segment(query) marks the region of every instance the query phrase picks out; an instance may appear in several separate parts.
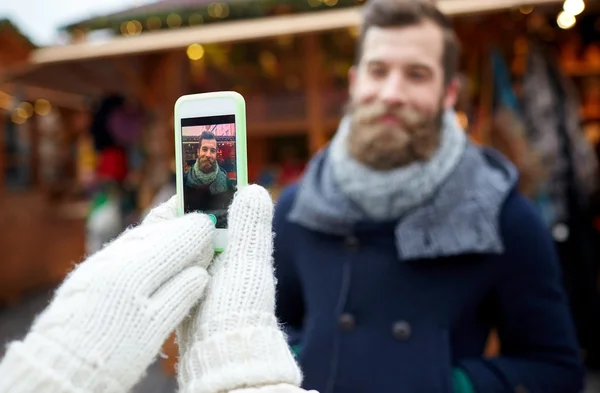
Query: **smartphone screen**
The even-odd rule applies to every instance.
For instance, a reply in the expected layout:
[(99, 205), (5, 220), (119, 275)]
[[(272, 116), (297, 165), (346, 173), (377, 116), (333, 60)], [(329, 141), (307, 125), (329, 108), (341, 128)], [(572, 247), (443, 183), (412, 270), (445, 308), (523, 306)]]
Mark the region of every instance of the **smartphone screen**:
[(183, 171), (183, 205), (185, 213), (196, 211), (208, 214), (218, 228), (224, 229), (228, 227), (227, 218), (227, 212), (237, 187), (236, 148), (236, 134), (235, 115), (225, 115), (188, 118), (181, 119)]

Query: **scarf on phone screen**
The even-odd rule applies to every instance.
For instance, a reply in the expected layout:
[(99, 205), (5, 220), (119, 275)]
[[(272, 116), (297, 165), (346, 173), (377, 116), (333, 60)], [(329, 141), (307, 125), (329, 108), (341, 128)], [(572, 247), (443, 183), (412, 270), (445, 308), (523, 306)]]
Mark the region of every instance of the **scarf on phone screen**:
[(209, 173), (205, 173), (201, 171), (196, 160), (193, 166), (188, 172), (187, 179), (187, 184), (192, 187), (201, 187), (210, 185), (209, 188), (213, 195), (225, 192), (228, 190), (227, 179), (226, 173), (220, 169), (218, 163), (215, 163), (215, 169)]

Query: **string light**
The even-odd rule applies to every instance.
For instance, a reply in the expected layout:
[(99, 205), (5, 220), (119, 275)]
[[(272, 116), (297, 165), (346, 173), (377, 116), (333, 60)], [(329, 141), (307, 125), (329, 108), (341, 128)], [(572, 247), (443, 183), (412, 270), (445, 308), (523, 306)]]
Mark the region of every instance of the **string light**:
[(575, 16), (567, 12), (563, 11), (558, 15), (557, 20), (557, 22), (558, 26), (562, 29), (568, 29), (572, 28), (575, 24), (576, 20)]
[(196, 61), (202, 59), (204, 55), (205, 51), (204, 47), (202, 45), (198, 44), (191, 44), (187, 49), (187, 55), (190, 60), (192, 60)]
[(573, 27), (577, 21), (576, 16), (581, 14), (585, 9), (585, 5), (584, 0), (565, 0), (563, 4), (563, 11), (558, 14), (557, 21), (557, 25), (562, 29), (569, 29)]
[(134, 35), (138, 35), (142, 33), (143, 28), (142, 23), (136, 20), (132, 20), (130, 21), (126, 21), (122, 23), (121, 22), (120, 29), (121, 33), (126, 36), (129, 35), (133, 36)]
[(576, 16), (582, 13), (585, 9), (585, 4), (583, 0), (565, 0), (565, 1), (563, 5), (563, 10), (567, 13), (573, 15), (571, 16)]
[(209, 16), (213, 17), (214, 18), (226, 18), (229, 14), (229, 7), (227, 4), (223, 3), (213, 3), (209, 5), (208, 10)]
[(173, 14), (168, 15), (166, 20), (169, 27), (172, 28), (180, 27), (182, 22), (181, 16), (177, 15), (179, 14), (171, 13)]
[(12, 122), (16, 124), (23, 124), (25, 123), (27, 119), (19, 114), (16, 110), (12, 112), (11, 117)]
[(19, 107), (23, 112), (26, 118), (33, 116), (33, 114), (34, 110), (32, 105), (28, 102), (22, 102), (19, 106)]
[(524, 15), (528, 15), (532, 13), (534, 9), (534, 7), (532, 6), (523, 6), (519, 8), (520, 12)]
[(34, 107), (35, 113), (42, 116), (49, 114), (51, 110), (51, 105), (47, 100), (43, 99), (39, 99), (35, 101)]
[(126, 28), (129, 35), (137, 35), (141, 33), (141, 23), (137, 21), (131, 21), (127, 23), (127, 27)]
[(162, 22), (160, 18), (155, 16), (148, 18), (147, 22), (146, 20), (146, 25), (149, 30), (155, 30), (160, 29), (161, 25), (162, 27)]
[(194, 13), (189, 17), (188, 24), (192, 26), (201, 24), (205, 21), (204, 20), (202, 15), (198, 13)]

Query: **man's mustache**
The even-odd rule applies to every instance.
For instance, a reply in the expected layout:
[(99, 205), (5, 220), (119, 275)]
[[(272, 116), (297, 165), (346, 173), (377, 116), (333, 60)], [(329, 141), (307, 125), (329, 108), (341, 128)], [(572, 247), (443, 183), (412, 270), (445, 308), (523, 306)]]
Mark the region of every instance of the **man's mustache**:
[(380, 118), (390, 116), (396, 118), (403, 127), (410, 128), (417, 128), (421, 127), (427, 123), (428, 118), (410, 107), (404, 106), (400, 107), (396, 106), (392, 106), (379, 102), (375, 102), (370, 104), (358, 104), (350, 103), (348, 107), (349, 112), (353, 115), (355, 121), (360, 124), (371, 124), (376, 123)]

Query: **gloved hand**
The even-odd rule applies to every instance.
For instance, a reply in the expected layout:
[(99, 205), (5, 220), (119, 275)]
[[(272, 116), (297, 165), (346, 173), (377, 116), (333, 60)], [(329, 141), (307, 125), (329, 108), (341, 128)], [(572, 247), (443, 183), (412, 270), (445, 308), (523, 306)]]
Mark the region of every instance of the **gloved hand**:
[(181, 325), (176, 331), (180, 352), (178, 367), (178, 380), (181, 393), (218, 393), (247, 388), (238, 392), (259, 393), (286, 393), (305, 392), (299, 387), (302, 376), (275, 317), (275, 284), (272, 261), (273, 243), (272, 223), (273, 203), (267, 191), (259, 186), (247, 186), (238, 192), (229, 210), (228, 244), (223, 254), (219, 255), (209, 269), (212, 276), (203, 301)]
[(12, 343), (0, 366), (0, 392), (21, 393), (125, 393), (138, 381), (157, 354), (166, 339), (201, 297), (209, 278), (206, 268), (213, 258), (213, 246), (214, 226), (208, 217), (197, 213), (175, 218), (175, 197), (152, 211), (140, 226), (126, 231), (121, 236), (77, 267), (58, 289), (50, 305), (37, 319), (23, 341)]

